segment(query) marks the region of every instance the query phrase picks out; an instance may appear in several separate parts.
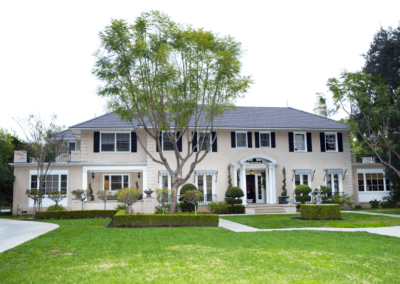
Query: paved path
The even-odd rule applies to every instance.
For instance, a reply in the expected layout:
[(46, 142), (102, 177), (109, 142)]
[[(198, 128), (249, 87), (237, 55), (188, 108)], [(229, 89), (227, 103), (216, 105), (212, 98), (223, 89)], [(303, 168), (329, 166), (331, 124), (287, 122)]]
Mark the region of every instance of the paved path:
[(35, 238), (39, 236), (55, 229), (59, 227), (59, 225), (48, 223), (14, 220), (0, 219), (0, 253), (15, 247), (23, 243)]
[[(365, 228), (323, 228), (319, 227), (303, 228), (295, 228), (273, 229), (260, 229), (248, 226), (234, 222), (226, 220), (219, 218), (219, 227), (220, 227), (236, 232), (258, 232), (281, 231), (293, 231), (300, 230), (323, 231), (329, 231), (352, 232), (366, 232), (376, 234), (396, 237), (400, 237), (400, 226), (385, 227)], [(357, 212), (349, 211), (348, 213), (359, 213), (373, 215), (380, 215), (385, 216), (396, 217), (400, 218), (400, 215), (394, 215), (375, 213)]]

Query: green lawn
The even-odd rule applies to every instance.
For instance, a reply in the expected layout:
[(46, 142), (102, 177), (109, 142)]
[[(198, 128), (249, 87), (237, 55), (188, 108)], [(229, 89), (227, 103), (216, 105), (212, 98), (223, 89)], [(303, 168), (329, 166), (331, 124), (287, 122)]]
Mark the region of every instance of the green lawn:
[(398, 283), (400, 266), (400, 243), (398, 238), (377, 235), (360, 232), (354, 233), (298, 231), (243, 233), (236, 233), (220, 228), (211, 227), (159, 228), (104, 228), (110, 220), (104, 219), (82, 219), (80, 220), (53, 220), (48, 222), (59, 224), (59, 228), (0, 255), (0, 283), (194, 283), (379, 283)]
[(400, 208), (390, 208), (386, 209), (371, 209), (366, 212), (373, 213), (378, 213), (387, 214), (400, 215)]
[(347, 220), (306, 220), (292, 219), (292, 217), (300, 217), (299, 214), (269, 215), (257, 215), (225, 216), (219, 216), (221, 218), (246, 225), (261, 229), (284, 228), (318, 227), (325, 226), (340, 228), (351, 228), (374, 227), (396, 226), (400, 226), (400, 218), (362, 214), (352, 213), (341, 213), (342, 218)]

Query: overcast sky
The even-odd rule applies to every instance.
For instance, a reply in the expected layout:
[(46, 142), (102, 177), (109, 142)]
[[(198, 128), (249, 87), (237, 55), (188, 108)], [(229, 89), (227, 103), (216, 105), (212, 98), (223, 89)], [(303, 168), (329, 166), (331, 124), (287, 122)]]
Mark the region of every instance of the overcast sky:
[(367, 51), (374, 35), (380, 27), (398, 26), (400, 19), (400, 1), (275, 1), (223, 1), (219, 0), (207, 1), (151, 1), (37, 1), (0, 1), (0, 27), (1, 43), (0, 86), (1, 94), (0, 127), (20, 132), (12, 117), (25, 117), (32, 112), (48, 116), (52, 113), (58, 114), (58, 123), (67, 127), (106, 113), (104, 101), (96, 95), (97, 80), (90, 74), (94, 63), (93, 53), (99, 45), (98, 34), (113, 19), (124, 19), (131, 22), (143, 11), (158, 10), (168, 14), (175, 22), (188, 24), (224, 35), (231, 35), (241, 42), (247, 52), (243, 60), (243, 74), (254, 76), (254, 84), (245, 99), (238, 101), (237, 106), (266, 106), (283, 107), (287, 105), (312, 113), (317, 91), (327, 93), (326, 84), (328, 78), (339, 76), (341, 70), (345, 68), (350, 71), (359, 71), (365, 62), (361, 55)]

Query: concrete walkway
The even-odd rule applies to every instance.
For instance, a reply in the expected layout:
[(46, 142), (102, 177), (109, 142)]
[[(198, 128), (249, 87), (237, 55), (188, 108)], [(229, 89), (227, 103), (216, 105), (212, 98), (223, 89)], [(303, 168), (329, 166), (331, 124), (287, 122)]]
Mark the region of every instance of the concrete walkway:
[(39, 236), (55, 229), (59, 227), (59, 225), (48, 223), (14, 220), (0, 219), (0, 253), (15, 247), (23, 243), (33, 239)]
[[(219, 218), (219, 227), (225, 228), (234, 232), (259, 232), (282, 231), (297, 231), (301, 230), (318, 231), (328, 231), (351, 232), (365, 232), (387, 236), (400, 237), (400, 226), (385, 227), (363, 228), (324, 228), (320, 227), (302, 228), (295, 228), (273, 229), (260, 229), (248, 226), (234, 222), (226, 220)], [(342, 213), (358, 213), (372, 215), (379, 215), (384, 216), (395, 217), (400, 218), (400, 215), (395, 215), (375, 213), (359, 212), (348, 211)]]

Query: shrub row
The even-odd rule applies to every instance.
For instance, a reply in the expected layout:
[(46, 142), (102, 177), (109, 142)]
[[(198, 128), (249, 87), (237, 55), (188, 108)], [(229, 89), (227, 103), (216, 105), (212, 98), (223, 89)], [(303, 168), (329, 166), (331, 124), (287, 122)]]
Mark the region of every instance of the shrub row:
[(237, 205), (233, 206), (229, 206), (228, 209), (228, 214), (244, 214), (245, 210), (245, 207), (242, 205)]
[(336, 204), (324, 204), (320, 205), (310, 204), (303, 205), (305, 204), (303, 204), (300, 206), (301, 216), (303, 219), (312, 220), (334, 220), (341, 219), (340, 205)]
[(214, 214), (201, 214), (197, 215), (179, 214), (163, 214), (165, 215), (157, 214), (127, 214), (123, 211), (119, 211), (114, 217), (114, 227), (172, 227), (195, 226), (212, 226), (217, 227), (219, 223), (219, 216)]
[(114, 216), (118, 211), (116, 210), (80, 210), (78, 211), (62, 211), (40, 212), (35, 212), (35, 219), (73, 219), (94, 218), (113, 218)]
[(242, 199), (226, 199), (227, 204), (232, 205), (238, 204), (242, 204)]

